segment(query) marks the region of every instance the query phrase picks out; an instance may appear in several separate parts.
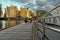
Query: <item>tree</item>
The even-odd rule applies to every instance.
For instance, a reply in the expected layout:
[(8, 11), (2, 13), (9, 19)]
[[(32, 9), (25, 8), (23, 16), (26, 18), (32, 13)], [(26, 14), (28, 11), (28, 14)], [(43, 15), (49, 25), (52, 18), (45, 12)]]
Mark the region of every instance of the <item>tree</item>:
[[(36, 10), (36, 13), (37, 17), (47, 16), (51, 16), (52, 15), (48, 12), (44, 10)], [(46, 16), (46, 14), (47, 14), (47, 15)]]

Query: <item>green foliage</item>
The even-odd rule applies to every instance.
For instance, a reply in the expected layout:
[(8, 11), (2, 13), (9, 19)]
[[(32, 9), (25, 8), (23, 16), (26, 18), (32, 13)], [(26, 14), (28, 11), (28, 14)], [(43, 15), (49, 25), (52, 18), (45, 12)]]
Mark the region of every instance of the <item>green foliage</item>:
[(45, 16), (52, 16), (52, 14), (48, 14)]
[(44, 10), (36, 10), (36, 15), (39, 17), (44, 16), (46, 13), (47, 15), (46, 16), (51, 16), (51, 14)]
[(39, 18), (41, 15), (41, 14), (40, 10), (38, 10), (37, 9), (36, 14)]

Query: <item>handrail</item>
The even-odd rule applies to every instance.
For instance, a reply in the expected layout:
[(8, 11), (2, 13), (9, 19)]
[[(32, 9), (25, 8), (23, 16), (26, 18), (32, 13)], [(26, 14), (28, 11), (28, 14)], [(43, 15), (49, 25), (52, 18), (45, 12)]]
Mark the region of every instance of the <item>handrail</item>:
[[(50, 39), (44, 34), (44, 37), (48, 40)], [(43, 32), (39, 29), (38, 27), (38, 32), (39, 30), (42, 34)]]
[[(57, 6), (48, 12), (49, 13), (50, 13), (56, 9), (60, 7), (60, 5)], [(47, 14), (44, 15), (40, 17), (47, 17), (45, 16), (49, 14)]]
[[(40, 23), (37, 22), (33, 24), (36, 24), (33, 26), (35, 27), (34, 30), (37, 28), (37, 32), (38, 31), (42, 34), (42, 38), (40, 39), (45, 40), (45, 38), (48, 40), (50, 39), (46, 36), (48, 35), (45, 35), (45, 30), (46, 28), (53, 31), (60, 33), (60, 30), (58, 29), (57, 29), (50, 27), (46, 27), (48, 26), (44, 23)], [(37, 26), (41, 25), (42, 29), (42, 30)], [(36, 23), (37, 23), (38, 23), (37, 25)]]
[(35, 23), (37, 22), (33, 23), (32, 29), (33, 31), (32, 30), (33, 36), (33, 40), (35, 40), (35, 36), (34, 31), (37, 27), (37, 31), (41, 32), (42, 34), (42, 38), (40, 39), (45, 40), (45, 38), (48, 40), (50, 39), (45, 35), (45, 29), (43, 25), (43, 30), (42, 31), (36, 26), (40, 25)]
[(44, 27), (47, 28), (53, 31), (58, 32), (60, 33), (60, 30), (58, 29), (57, 29), (50, 27)]
[(37, 40), (38, 37), (39, 39), (39, 40), (42, 38), (39, 38), (39, 36), (36, 36), (36, 24), (37, 23), (33, 22), (32, 29), (32, 38), (33, 36), (32, 40)]
[(45, 29), (44, 25), (41, 24), (42, 28), (42, 29), (41, 31), (38, 27), (38, 31), (40, 31), (43, 35), (42, 40), (45, 40), (45, 38), (48, 40), (50, 39), (45, 35)]
[(50, 9), (49, 13), (56, 9), (60, 7), (60, 5), (57, 6), (51, 10)]
[[(44, 24), (45, 26), (44, 27), (56, 32), (59, 32), (60, 34), (60, 30), (52, 27), (47, 27), (46, 24)], [(39, 24), (43, 25), (42, 23)]]

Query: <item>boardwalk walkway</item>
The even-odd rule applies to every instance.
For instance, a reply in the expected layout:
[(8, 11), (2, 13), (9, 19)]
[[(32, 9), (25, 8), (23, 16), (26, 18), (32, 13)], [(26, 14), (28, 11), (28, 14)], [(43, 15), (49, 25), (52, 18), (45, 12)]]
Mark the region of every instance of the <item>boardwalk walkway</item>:
[(16, 27), (9, 28), (2, 31), (0, 31), (0, 40), (32, 40), (32, 23), (23, 23), (25, 24), (21, 24), (14, 26)]

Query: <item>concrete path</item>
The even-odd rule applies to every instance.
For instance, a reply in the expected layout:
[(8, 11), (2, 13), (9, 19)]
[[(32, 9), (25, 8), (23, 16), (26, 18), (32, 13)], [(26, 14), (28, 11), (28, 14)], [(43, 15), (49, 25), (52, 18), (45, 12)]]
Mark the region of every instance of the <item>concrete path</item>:
[(32, 40), (32, 23), (23, 23), (25, 24), (21, 24), (17, 25), (14, 27), (9, 28), (2, 31), (0, 31), (0, 40)]

